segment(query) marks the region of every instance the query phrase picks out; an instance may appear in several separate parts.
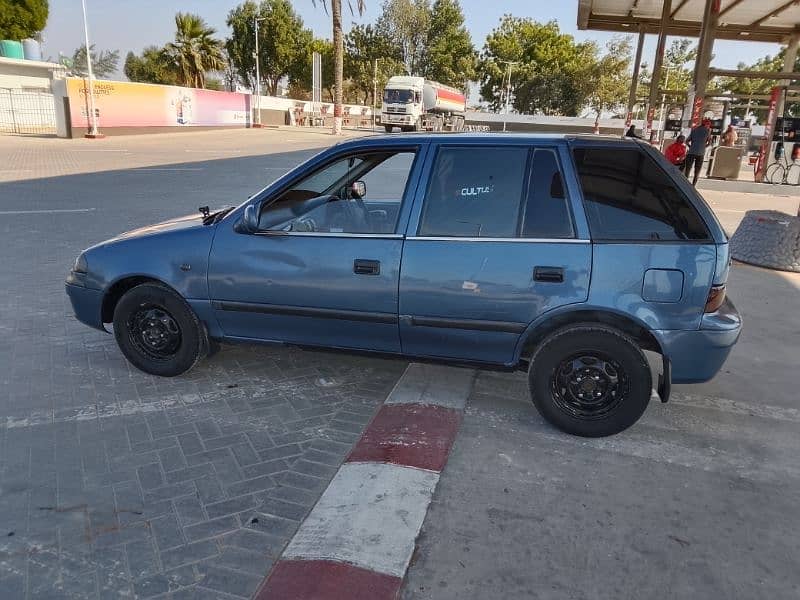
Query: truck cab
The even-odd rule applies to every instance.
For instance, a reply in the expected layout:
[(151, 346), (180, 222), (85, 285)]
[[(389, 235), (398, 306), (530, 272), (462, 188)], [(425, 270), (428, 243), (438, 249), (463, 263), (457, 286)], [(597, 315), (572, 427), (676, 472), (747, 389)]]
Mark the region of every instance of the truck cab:
[(403, 131), (422, 130), (422, 118), (424, 113), (423, 92), (425, 80), (421, 77), (397, 76), (390, 78), (384, 91), (381, 122), (388, 133), (396, 126)]

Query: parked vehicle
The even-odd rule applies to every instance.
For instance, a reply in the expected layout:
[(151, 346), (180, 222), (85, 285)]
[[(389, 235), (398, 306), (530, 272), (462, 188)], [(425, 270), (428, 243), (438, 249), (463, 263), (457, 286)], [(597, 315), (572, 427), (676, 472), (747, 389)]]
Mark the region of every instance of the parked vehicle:
[(545, 419), (565, 431), (582, 436), (602, 436), (620, 432), (638, 420), (650, 400), (653, 381), (645, 350), (660, 354), (656, 390), (665, 402), (672, 383), (703, 382), (716, 375), (739, 336), (742, 320), (725, 292), (730, 260), (727, 238), (711, 210), (688, 182), (657, 151), (640, 141), (586, 137), (461, 134), (369, 137), (341, 143), (303, 163), (237, 207), (177, 219), (126, 233), (86, 250), (77, 259), (65, 285), (78, 320), (100, 330), (110, 324), (122, 352), (139, 370), (170, 377), (189, 371), (219, 341), (271, 342), (374, 352), (489, 367), (527, 368), (533, 401)]
[(396, 125), (403, 131), (462, 131), (464, 127), (466, 104), (466, 97), (461, 91), (434, 81), (426, 80), (422, 77), (394, 76), (389, 79), (384, 91), (381, 120), (387, 133), (392, 131)]

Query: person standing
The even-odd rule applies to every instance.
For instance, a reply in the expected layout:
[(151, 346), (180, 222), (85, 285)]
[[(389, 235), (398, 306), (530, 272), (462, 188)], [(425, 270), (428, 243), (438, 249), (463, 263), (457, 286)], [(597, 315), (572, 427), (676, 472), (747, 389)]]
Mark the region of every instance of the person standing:
[(721, 142), (721, 146), (727, 147), (731, 147), (735, 146), (738, 139), (738, 135), (733, 125), (731, 123), (727, 128), (722, 137)]
[(686, 159), (687, 149), (685, 142), (685, 136), (681, 134), (677, 138), (673, 143), (668, 146), (665, 152), (665, 156), (670, 162), (672, 164), (680, 168), (683, 168)]
[(694, 172), (692, 184), (696, 185), (704, 159), (705, 150), (710, 140), (710, 121), (705, 119), (698, 126), (691, 130), (688, 140), (689, 146), (684, 164), (684, 173), (687, 179), (694, 164)]

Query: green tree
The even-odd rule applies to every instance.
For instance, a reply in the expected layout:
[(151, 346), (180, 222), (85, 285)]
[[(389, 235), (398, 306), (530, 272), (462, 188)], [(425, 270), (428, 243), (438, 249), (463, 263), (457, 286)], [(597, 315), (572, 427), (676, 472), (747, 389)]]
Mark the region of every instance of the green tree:
[[(117, 71), (119, 60), (119, 50), (106, 50), (96, 51), (94, 43), (90, 47), (90, 52), (93, 76), (101, 79), (106, 78)], [(73, 76), (84, 77), (88, 75), (88, 69), (86, 51), (85, 45), (82, 45), (76, 49), (66, 65)], [(62, 65), (66, 62), (62, 60)]]
[(240, 78), (249, 87), (255, 91), (255, 18), (259, 19), (258, 29), (259, 57), (259, 72), (267, 94), (273, 95), (277, 94), (277, 87), (282, 78), (296, 76), (303, 71), (303, 63), (308, 55), (308, 47), (313, 38), (311, 31), (303, 27), (303, 22), (288, 0), (263, 0), (260, 4), (247, 0), (229, 12), (226, 24), (232, 29), (232, 35), (226, 42), (226, 48)]
[(690, 39), (683, 38), (671, 41), (671, 44), (665, 51), (659, 88), (663, 89), (678, 90), (687, 90), (692, 81), (694, 63), (697, 56), (697, 48)]
[[(715, 80), (715, 86), (721, 94), (731, 94), (739, 97), (732, 101), (731, 108), (732, 113), (743, 117), (749, 113), (756, 113), (761, 120), (765, 119), (767, 114), (766, 102), (752, 99), (756, 96), (762, 96), (769, 95), (773, 87), (777, 85), (779, 81), (772, 79), (761, 79), (724, 77)], [(783, 71), (785, 49), (773, 56), (768, 55), (756, 60), (751, 64), (740, 62), (737, 66), (737, 70), (772, 71)], [(787, 108), (790, 114), (797, 114), (799, 108), (791, 102)], [(795, 71), (800, 63), (800, 59), (795, 66)]]
[(206, 23), (199, 15), (178, 12), (175, 17), (176, 31), (174, 41), (166, 44), (165, 51), (177, 71), (177, 79), (180, 84), (188, 87), (205, 88), (205, 72), (221, 70), (224, 66), (222, 51), (222, 43), (214, 35), (217, 31)]
[(516, 63), (511, 70), (511, 101), (515, 110), (520, 113), (575, 116), (586, 106), (590, 91), (588, 84), (587, 69), (596, 63), (597, 48), (592, 42), (576, 43), (571, 35), (561, 33), (557, 22), (540, 23), (528, 18), (521, 18), (505, 15), (498, 26), (487, 37), (478, 66), (482, 98), (498, 111), (504, 104), (508, 60)]
[(155, 46), (144, 47), (141, 57), (132, 52), (127, 54), (123, 70), (129, 81), (169, 85), (178, 85), (177, 73), (171, 60), (163, 48)]
[(608, 42), (605, 54), (588, 69), (589, 73), (588, 82), (590, 91), (589, 96), (589, 103), (596, 115), (596, 125), (603, 112), (615, 111), (626, 104), (630, 83), (630, 75), (628, 71), (631, 61), (631, 44), (630, 39), (617, 37)]
[[(343, 74), (344, 60), (344, 43), (342, 25), (342, 5), (341, 0), (330, 0), (332, 21), (334, 62), (334, 122), (332, 134), (336, 135), (341, 134), (342, 128), (344, 80)], [(365, 0), (355, 0), (358, 13), (362, 14), (366, 7)], [(353, 13), (353, 4), (348, 0), (351, 13)], [(321, 0), (326, 10), (328, 0)], [(311, 1), (316, 5), (316, 0)]]
[(239, 78), (238, 74), (229, 54), (227, 49), (223, 51), (224, 65), (222, 71), (222, 75), (225, 88), (229, 91), (236, 91)]
[(431, 18), (431, 11), (430, 0), (384, 0), (382, 7), (382, 13), (378, 19), (376, 25), (377, 32), (388, 39), (395, 48), (395, 52), (405, 67), (406, 73), (410, 75), (423, 75), (425, 67), (426, 47)]
[(426, 42), (425, 75), (430, 79), (466, 90), (468, 82), (475, 79), (476, 73), (477, 54), (468, 31), (464, 25), (464, 16), (458, 0), (435, 0), (431, 11), (430, 24), (427, 34)]
[(47, 0), (0, 0), (0, 39), (20, 40), (31, 37), (43, 30), (47, 22), (49, 11), (49, 4)]
[[(354, 25), (345, 37), (345, 47), (344, 76), (352, 82), (353, 91), (356, 95), (356, 102), (360, 103), (369, 104), (375, 87), (380, 95), (389, 77), (403, 72), (403, 65), (399, 61), (395, 48), (386, 36), (378, 32), (376, 28), (369, 25)], [(377, 106), (378, 97), (373, 99)]]
[(312, 56), (314, 52), (319, 53), (321, 58), (321, 73), (322, 79), (321, 84), (323, 95), (323, 101), (332, 101), (334, 93), (334, 67), (333, 44), (330, 40), (315, 38), (307, 45), (305, 55), (292, 70), (290, 81), (290, 89), (296, 92), (300, 92), (303, 97), (311, 98), (313, 71), (312, 64), (313, 60)]

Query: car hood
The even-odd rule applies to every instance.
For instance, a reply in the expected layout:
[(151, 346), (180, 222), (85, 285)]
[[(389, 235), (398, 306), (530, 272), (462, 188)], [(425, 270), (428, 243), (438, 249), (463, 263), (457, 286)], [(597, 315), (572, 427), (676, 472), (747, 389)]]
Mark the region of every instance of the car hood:
[(106, 241), (106, 243), (131, 239), (187, 229), (207, 227), (203, 223), (203, 216), (199, 214), (192, 214), (180, 217), (128, 231)]

